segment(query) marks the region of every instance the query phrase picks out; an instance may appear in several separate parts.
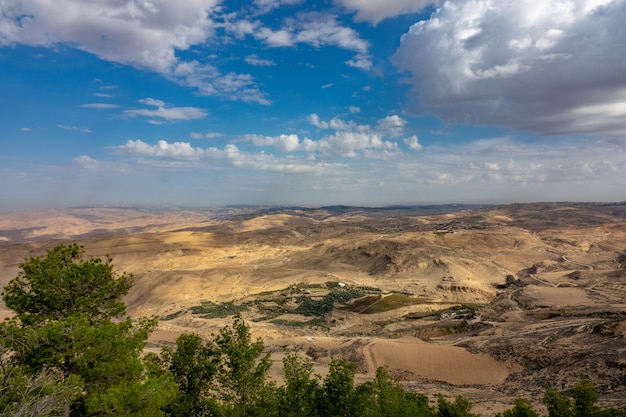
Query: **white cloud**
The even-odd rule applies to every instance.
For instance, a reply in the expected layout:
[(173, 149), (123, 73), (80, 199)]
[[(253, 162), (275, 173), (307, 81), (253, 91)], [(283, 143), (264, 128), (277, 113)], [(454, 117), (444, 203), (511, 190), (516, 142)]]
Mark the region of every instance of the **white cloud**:
[(375, 129), (382, 134), (392, 137), (397, 137), (403, 135), (404, 126), (406, 125), (407, 121), (397, 115), (392, 115), (379, 120)]
[[(324, 155), (338, 155), (351, 158), (356, 158), (362, 151), (366, 156), (373, 157), (387, 157), (389, 152), (394, 152), (398, 150), (397, 144), (383, 139), (381, 135), (370, 132), (338, 131), (333, 134), (324, 137), (313, 144), (309, 144), (309, 150), (314, 150), (319, 152)], [(383, 151), (378, 153), (375, 151)]]
[(329, 13), (309, 12), (307, 13), (300, 13), (294, 18), (285, 19), (281, 28), (275, 31), (267, 27), (260, 28), (252, 36), (264, 42), (270, 47), (287, 47), (302, 43), (318, 48), (325, 46), (334, 46), (347, 50), (357, 52), (357, 54), (353, 59), (346, 61), (347, 65), (369, 70), (372, 64), (369, 52), (369, 42), (361, 38), (356, 30), (340, 25), (337, 21), (337, 17)]
[(346, 65), (353, 67), (358, 68), (365, 70), (369, 70), (373, 65), (370, 57), (368, 53), (359, 53), (352, 59), (345, 61)]
[(266, 96), (258, 87), (252, 76), (245, 74), (230, 73), (226, 74), (220, 73), (218, 69), (210, 65), (204, 65), (196, 61), (179, 63), (171, 74), (171, 78), (183, 85), (197, 88), (201, 94), (208, 95), (215, 95), (233, 100), (240, 100), (246, 102), (267, 105), (271, 103)]
[(348, 109), (350, 113), (355, 114), (360, 112), (360, 108), (358, 106), (354, 106), (350, 105)]
[(115, 104), (107, 103), (87, 103), (89, 104), (84, 104), (79, 106), (83, 108), (96, 109), (113, 109), (118, 108), (121, 106)]
[(137, 156), (148, 156), (181, 159), (198, 159), (204, 156), (206, 151), (200, 148), (194, 148), (187, 142), (179, 142), (169, 143), (164, 140), (159, 140), (156, 145), (150, 145), (139, 139), (135, 140), (128, 140), (126, 144), (112, 147), (115, 152), (121, 154), (127, 154)]
[(175, 50), (186, 50), (193, 45), (203, 42), (213, 34), (213, 23), (209, 15), (217, 5), (217, 0), (186, 0), (173, 3), (165, 0), (156, 0), (149, 2), (137, 2), (106, 0), (95, 2), (86, 2), (78, 0), (59, 0), (52, 3), (44, 0), (5, 0), (3, 10), (4, 23), (1, 28), (3, 36), (0, 40), (3, 44), (20, 43), (50, 47), (60, 43), (76, 44), (79, 48), (95, 54), (103, 59), (148, 69), (158, 72), (166, 72), (176, 64)]
[[(161, 119), (168, 121), (187, 120), (199, 119), (207, 116), (207, 112), (203, 109), (192, 107), (165, 107), (164, 101), (147, 98), (139, 101), (144, 104), (157, 107), (157, 109), (129, 109), (123, 111), (123, 115), (127, 117), (133, 118), (138, 116)], [(156, 125), (161, 122), (156, 121)]]
[[(123, 145), (115, 146), (110, 148), (115, 154), (132, 156), (135, 163), (140, 165), (167, 169), (181, 169), (189, 167), (197, 168), (210, 166), (221, 161), (235, 169), (284, 173), (293, 174), (329, 174), (342, 164), (317, 161), (313, 158), (277, 158), (272, 155), (262, 152), (252, 153), (243, 151), (233, 144), (227, 144), (222, 150), (215, 147), (205, 148), (195, 148), (186, 142), (176, 142), (170, 143), (161, 139), (154, 145), (150, 145), (138, 139), (128, 141)], [(270, 146), (274, 145), (290, 147), (289, 143), (295, 139), (285, 134), (275, 138), (249, 135), (248, 139)], [(90, 157), (80, 157), (75, 160), (76, 164), (84, 163), (89, 165)]]
[(258, 55), (254, 54), (246, 57), (245, 60), (248, 64), (255, 66), (274, 66), (277, 64), (273, 60), (265, 59), (260, 58)]
[(282, 134), (278, 136), (265, 136), (257, 135), (251, 134), (253, 135), (247, 135), (245, 138), (252, 141), (256, 146), (272, 146), (277, 148), (281, 152), (286, 153), (295, 151), (299, 149), (300, 142), (297, 134)]
[(626, 133), (626, 72), (622, 69), (626, 58), (626, 32), (621, 29), (626, 18), (626, 2), (619, 0), (566, 0), (555, 2), (531, 0), (474, 1), (448, 0), (426, 20), (416, 23), (402, 38), (400, 47), (392, 59), (395, 65), (411, 74), (412, 94), (419, 106), (415, 111), (435, 114), (447, 122), (502, 125), (548, 135), (590, 133), (624, 137)]
[(400, 15), (419, 12), (428, 6), (439, 3), (439, 0), (336, 0), (336, 2), (346, 8), (357, 12), (355, 19), (357, 21), (366, 21), (375, 25), (387, 18), (392, 18)]
[(72, 125), (68, 125), (58, 124), (57, 127), (58, 127), (65, 130), (72, 131), (78, 131), (84, 133), (93, 133), (90, 129), (86, 128), (82, 128)]
[(86, 155), (82, 155), (78, 157), (73, 159), (73, 162), (83, 168), (88, 169), (95, 169), (99, 167), (100, 165), (98, 161)]
[(300, 4), (305, 0), (254, 0), (254, 5), (259, 8), (262, 13), (266, 13), (275, 8), (278, 8), (282, 6), (291, 6)]
[(422, 149), (422, 145), (420, 144), (417, 136), (413, 135), (413, 136), (404, 139), (403, 142), (411, 149), (415, 151), (418, 151)]
[(255, 38), (264, 40), (267, 45), (271, 47), (285, 47), (292, 46), (295, 42), (291, 33), (285, 30), (280, 30), (274, 31), (268, 28), (263, 27), (255, 34)]
[(253, 134), (245, 136), (245, 139), (250, 141), (257, 146), (277, 148), (282, 153), (296, 152), (303, 153), (315, 159), (317, 155), (327, 158), (341, 157), (354, 158), (361, 156), (369, 158), (389, 158), (401, 152), (397, 144), (384, 138), (395, 134), (397, 126), (387, 126), (389, 120), (397, 120), (392, 117), (379, 120), (377, 126), (386, 126), (382, 129), (374, 129), (370, 126), (358, 124), (352, 120), (346, 121), (334, 116), (330, 121), (322, 121), (317, 114), (311, 114), (306, 118), (310, 124), (322, 130), (332, 130), (334, 133), (324, 135), (316, 140), (306, 137), (302, 140), (295, 134), (272, 136), (257, 135)]
[(191, 138), (200, 140), (201, 139), (214, 139), (223, 136), (223, 134), (219, 132), (208, 132), (204, 133), (198, 132), (191, 132), (190, 135)]
[[(307, 121), (312, 125), (320, 129), (332, 129), (340, 131), (347, 131), (352, 130), (362, 132), (366, 132), (374, 130), (382, 136), (397, 137), (403, 134), (404, 127), (408, 121), (396, 115), (389, 116), (378, 120), (374, 129), (371, 126), (359, 124), (351, 120), (346, 121), (338, 117), (334, 117), (328, 121), (322, 121), (317, 114), (313, 113), (307, 117)], [(356, 113), (360, 110), (356, 107), (353, 112), (351, 107), (351, 113)]]
[[(261, 103), (266, 100), (251, 77), (245, 74), (223, 74), (213, 65), (180, 60), (177, 53), (214, 40), (216, 24), (213, 19), (219, 11), (219, 0), (182, 0), (174, 2), (167, 0), (135, 1), (103, 0), (99, 1), (63, 0), (52, 2), (45, 0), (3, 0), (0, 24), (0, 46), (23, 44), (34, 46), (54, 47), (60, 44), (69, 45), (93, 54), (104, 60), (157, 72), (182, 85), (198, 88), (201, 94), (221, 96), (230, 99)], [(236, 88), (242, 88), (241, 95), (237, 94)]]
[(139, 102), (150, 106), (162, 107), (165, 106), (165, 102), (161, 100), (155, 99), (148, 97), (149, 98), (141, 99), (140, 98)]

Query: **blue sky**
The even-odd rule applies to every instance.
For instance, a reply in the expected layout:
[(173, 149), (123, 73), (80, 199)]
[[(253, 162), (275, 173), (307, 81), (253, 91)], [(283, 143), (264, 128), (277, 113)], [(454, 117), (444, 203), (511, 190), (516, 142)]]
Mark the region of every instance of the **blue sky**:
[(330, 0), (322, 1), (286, 0), (225, 1), (213, 0), (102, 0), (94, 3), (81, 0), (0, 0), (0, 210), (109, 204), (141, 204), (167, 206), (209, 206), (229, 204), (318, 205), (337, 204), (370, 205), (452, 203), (498, 203), (536, 201), (626, 201), (626, 2), (622, 0), (449, 0)]

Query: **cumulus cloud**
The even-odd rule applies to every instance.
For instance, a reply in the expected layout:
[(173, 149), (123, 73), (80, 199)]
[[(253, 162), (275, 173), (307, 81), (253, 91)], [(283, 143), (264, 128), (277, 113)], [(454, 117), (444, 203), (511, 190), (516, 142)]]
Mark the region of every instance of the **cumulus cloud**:
[[(312, 125), (322, 130), (331, 129), (342, 131), (354, 130), (361, 132), (375, 131), (382, 136), (397, 137), (402, 135), (407, 121), (399, 116), (395, 115), (388, 116), (377, 121), (375, 128), (373, 128), (369, 125), (358, 124), (351, 120), (346, 121), (338, 117), (334, 117), (328, 121), (322, 121), (317, 114), (313, 113), (307, 117), (307, 121)], [(352, 113), (356, 113), (360, 110), (357, 108), (350, 109)]]
[(58, 0), (53, 3), (41, 0), (4, 0), (2, 35), (0, 40), (3, 44), (20, 43), (41, 46), (53, 46), (58, 43), (75, 44), (82, 49), (95, 54), (103, 59), (148, 69), (158, 72), (167, 72), (176, 62), (175, 51), (187, 49), (193, 45), (204, 41), (213, 34), (213, 23), (209, 15), (217, 4), (217, 0), (187, 0), (174, 3), (163, 0), (144, 2), (105, 0), (97, 2), (86, 2), (78, 0)]
[(405, 14), (419, 12), (428, 6), (439, 3), (439, 0), (336, 0), (336, 2), (346, 8), (357, 12), (355, 18), (356, 21), (366, 21), (375, 25), (387, 18), (391, 18)]
[(150, 145), (139, 139), (135, 140), (128, 140), (126, 144), (112, 147), (111, 149), (118, 154), (125, 154), (137, 156), (149, 156), (169, 158), (180, 159), (198, 159), (204, 156), (207, 151), (200, 148), (194, 148), (187, 142), (177, 142), (169, 143), (164, 140), (160, 140), (154, 145)]
[(298, 135), (294, 134), (282, 134), (278, 136), (266, 136), (251, 134), (253, 135), (247, 135), (245, 138), (252, 141), (256, 146), (271, 146), (275, 147), (280, 151), (285, 153), (292, 152), (298, 150), (300, 145)]
[[(558, 141), (548, 147), (541, 143), (527, 143), (513, 136), (496, 137), (466, 142), (451, 152), (448, 146), (421, 146), (416, 135), (402, 139), (406, 147), (417, 152), (401, 153), (396, 143), (380, 135), (372, 127), (369, 132), (334, 131), (317, 139), (290, 134), (272, 136), (249, 135), (241, 139), (237, 146), (231, 143), (221, 147), (197, 147), (185, 142), (160, 141), (150, 144), (138, 139), (109, 149), (120, 157), (114, 165), (131, 171), (160, 170), (173, 174), (194, 172), (186, 181), (196, 181), (199, 168), (207, 171), (203, 179), (212, 178), (209, 173), (219, 167), (219, 181), (241, 188), (242, 180), (263, 194), (278, 187), (289, 195), (288, 202), (303, 205), (302, 198), (316, 194), (310, 204), (319, 204), (329, 198), (353, 203), (386, 204), (393, 202), (494, 202), (575, 199), (583, 194), (586, 199), (603, 199), (626, 186), (626, 158), (618, 145), (608, 140), (578, 141)], [(74, 164), (102, 169), (103, 165), (82, 156), (75, 159)], [(268, 152), (266, 148), (274, 148), (277, 152)]]
[(168, 121), (189, 120), (198, 119), (206, 117), (207, 113), (205, 110), (194, 107), (165, 107), (165, 103), (163, 101), (150, 98), (140, 100), (140, 102), (147, 105), (157, 107), (157, 109), (130, 109), (122, 111), (125, 117), (133, 118), (139, 116), (160, 119)]
[(391, 115), (393, 116), (388, 116), (378, 121), (376, 128), (377, 131), (385, 135), (392, 137), (397, 137), (402, 135), (404, 130), (404, 126), (406, 125), (407, 121), (397, 115)]
[[(247, 135), (243, 138), (256, 146), (263, 147), (273, 147), (282, 153), (302, 153), (313, 159), (318, 157), (331, 158), (337, 157), (354, 158), (361, 156), (369, 158), (389, 158), (401, 152), (397, 143), (386, 139), (390, 137), (395, 137), (398, 128), (397, 123), (403, 123), (403, 119), (393, 116), (379, 120), (375, 129), (368, 125), (358, 124), (351, 120), (345, 120), (335, 117), (328, 121), (321, 120), (317, 114), (310, 114), (307, 119), (310, 124), (323, 131), (330, 130), (334, 132), (326, 134), (315, 140), (308, 137), (301, 138), (295, 134), (284, 134), (276, 136), (266, 136), (253, 134)], [(395, 124), (388, 121), (395, 121)]]
[(73, 163), (83, 168), (88, 169), (95, 169), (99, 167), (100, 165), (98, 161), (86, 155), (82, 155), (78, 157), (73, 159)]
[(421, 150), (422, 149), (422, 145), (420, 144), (417, 136), (413, 135), (413, 136), (404, 139), (403, 142), (411, 149), (415, 151)]
[[(0, 46), (23, 44), (34, 46), (53, 47), (59, 44), (66, 44), (91, 53), (105, 60), (157, 72), (180, 84), (198, 88), (202, 94), (223, 96), (232, 99), (240, 99), (233, 91), (237, 88), (244, 88), (242, 99), (251, 102), (263, 102), (264, 98), (249, 75), (241, 74), (223, 74), (211, 64), (183, 61), (176, 54), (214, 39), (216, 25), (213, 19), (218, 11), (219, 0), (182, 0), (174, 2), (168, 0), (132, 1), (103, 0), (97, 2), (77, 0), (60, 0), (53, 2), (42, 0), (3, 0), (0, 24)], [(193, 69), (192, 73), (184, 70)]]
[[(145, 166), (164, 168), (169, 170), (190, 167), (198, 168), (204, 166), (209, 166), (215, 163), (223, 163), (240, 170), (262, 171), (292, 174), (328, 174), (341, 165), (337, 163), (317, 161), (313, 158), (277, 158), (273, 155), (262, 152), (255, 153), (242, 151), (235, 144), (228, 144), (221, 149), (214, 147), (206, 148), (194, 147), (186, 142), (168, 142), (162, 139), (152, 146), (138, 138), (137, 140), (128, 140), (126, 144), (115, 146), (110, 148), (115, 154), (131, 156), (135, 163)], [(286, 148), (290, 148), (289, 142), (293, 140), (288, 134), (277, 138), (257, 136), (248, 138), (260, 143), (275, 146), (282, 146), (278, 143), (283, 143)], [(75, 163), (89, 165), (91, 161), (89, 157), (80, 157), (75, 159)]]
[(435, 114), (447, 122), (504, 125), (548, 135), (585, 133), (623, 136), (626, 132), (626, 71), (622, 68), (626, 58), (626, 31), (622, 28), (626, 17), (626, 2), (619, 0), (567, 0), (551, 2), (533, 0), (471, 1), (451, 0), (446, 2), (426, 20), (417, 23), (402, 37), (401, 44), (392, 60), (398, 68), (411, 74), (412, 94), (419, 106), (419, 112)]

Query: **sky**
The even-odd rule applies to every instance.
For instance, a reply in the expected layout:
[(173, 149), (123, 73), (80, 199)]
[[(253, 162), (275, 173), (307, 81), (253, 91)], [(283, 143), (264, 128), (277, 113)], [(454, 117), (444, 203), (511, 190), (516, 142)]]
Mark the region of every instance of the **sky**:
[(0, 0), (0, 211), (93, 205), (134, 205), (200, 207), (236, 204), (320, 206), (334, 204), (378, 206), (397, 204), (498, 203), (545, 201), (626, 201), (626, 4), (626, 0), (254, 0), (250, 1), (218, 0)]

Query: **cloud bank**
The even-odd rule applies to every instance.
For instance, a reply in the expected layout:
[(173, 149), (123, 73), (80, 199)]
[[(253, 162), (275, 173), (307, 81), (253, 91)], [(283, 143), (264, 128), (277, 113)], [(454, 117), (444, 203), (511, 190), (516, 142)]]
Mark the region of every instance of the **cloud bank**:
[(394, 65), (410, 75), (414, 112), (433, 114), (449, 123), (503, 125), (544, 135), (579, 134), (595, 134), (624, 137), (626, 133), (626, 79), (626, 28), (626, 2), (619, 0), (566, 0), (555, 2), (527, 0), (484, 0), (462, 1), (451, 0), (445, 2), (427, 19), (414, 24), (401, 40), (401, 45), (393, 57)]

